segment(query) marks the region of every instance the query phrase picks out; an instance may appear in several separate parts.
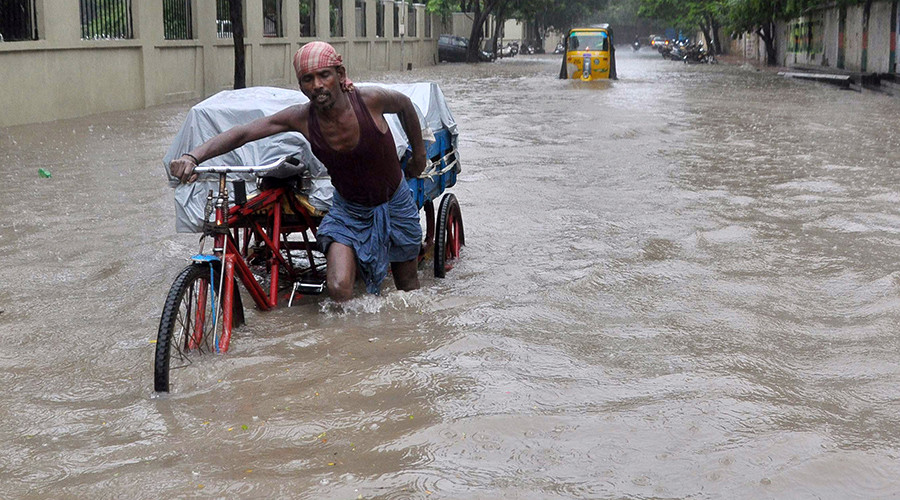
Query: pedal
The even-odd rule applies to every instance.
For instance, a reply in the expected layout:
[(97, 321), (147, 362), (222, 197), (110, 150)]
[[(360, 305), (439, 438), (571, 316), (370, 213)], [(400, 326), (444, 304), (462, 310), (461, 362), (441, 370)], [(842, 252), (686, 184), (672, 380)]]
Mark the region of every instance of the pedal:
[(325, 290), (326, 286), (325, 282), (317, 283), (299, 282), (295, 282), (292, 291), (291, 296), (288, 302), (288, 307), (291, 307), (294, 297), (299, 293), (302, 295), (315, 295), (322, 294)]
[(320, 294), (324, 292), (326, 287), (326, 283), (311, 283), (297, 282), (294, 287), (295, 291), (299, 291), (300, 293), (311, 294)]

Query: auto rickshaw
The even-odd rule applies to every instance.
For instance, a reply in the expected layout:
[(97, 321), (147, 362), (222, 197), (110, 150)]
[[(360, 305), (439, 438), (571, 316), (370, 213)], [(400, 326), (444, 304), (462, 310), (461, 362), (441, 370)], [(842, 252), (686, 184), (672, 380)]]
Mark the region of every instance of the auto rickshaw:
[(584, 28), (572, 28), (565, 39), (565, 52), (560, 72), (560, 79), (573, 79), (585, 81), (591, 81), (603, 79), (617, 79), (615, 64), (615, 56), (612, 30), (607, 23)]

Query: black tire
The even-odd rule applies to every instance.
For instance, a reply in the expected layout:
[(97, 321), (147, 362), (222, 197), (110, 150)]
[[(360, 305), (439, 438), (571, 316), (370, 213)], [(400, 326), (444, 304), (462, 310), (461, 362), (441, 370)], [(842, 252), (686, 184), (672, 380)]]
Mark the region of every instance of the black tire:
[[(220, 278), (220, 269), (218, 264), (197, 263), (188, 266), (177, 276), (167, 295), (159, 325), (154, 362), (154, 392), (170, 392), (170, 371), (190, 365), (195, 357), (206, 352), (215, 352), (215, 337), (213, 332), (212, 311), (213, 301), (209, 299), (215, 296), (215, 305), (221, 315), (218, 293)], [(243, 322), (243, 311), (238, 290), (235, 285), (233, 315), (235, 328)], [(206, 294), (203, 315), (198, 317), (198, 298)], [(192, 330), (198, 331), (199, 335), (187, 335)]]
[(448, 193), (442, 198), (437, 216), (434, 253), (434, 273), (436, 278), (443, 278), (448, 270), (452, 269), (454, 262), (459, 256), (461, 247), (465, 244), (463, 222), (459, 205), (456, 197), (452, 193)]

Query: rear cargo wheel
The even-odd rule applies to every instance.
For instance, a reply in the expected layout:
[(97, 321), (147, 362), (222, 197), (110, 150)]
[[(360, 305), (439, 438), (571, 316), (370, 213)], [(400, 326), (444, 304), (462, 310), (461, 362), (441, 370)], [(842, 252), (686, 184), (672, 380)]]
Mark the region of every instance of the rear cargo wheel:
[(453, 268), (456, 260), (460, 255), (461, 248), (465, 243), (463, 222), (459, 205), (456, 197), (452, 193), (448, 193), (442, 198), (437, 216), (434, 255), (434, 273), (437, 278), (445, 277), (446, 272)]

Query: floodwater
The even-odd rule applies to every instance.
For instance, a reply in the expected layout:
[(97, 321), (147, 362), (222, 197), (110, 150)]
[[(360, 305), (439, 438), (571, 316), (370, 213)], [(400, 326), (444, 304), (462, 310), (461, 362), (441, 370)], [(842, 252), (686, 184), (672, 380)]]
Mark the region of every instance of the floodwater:
[(322, 296), (265, 313), (247, 309), (248, 325), (236, 331), (228, 354), (206, 357), (194, 365), (196, 384), (165, 397), (151, 398), (153, 343), (167, 288), (197, 246), (197, 236), (174, 233), (174, 210), (160, 161), (190, 104), (0, 129), (0, 385), (0, 498), (159, 498), (186, 497), (339, 499), (624, 498), (877, 498), (900, 496), (900, 179), (899, 98), (794, 81), (738, 65), (689, 65), (663, 60), (653, 52), (619, 51), (620, 81), (590, 85), (557, 80), (558, 55), (522, 56), (482, 65), (449, 64), (402, 73), (353, 75), (357, 81), (438, 81), (459, 124), (463, 173), (453, 190), (461, 204), (467, 243), (460, 262), (442, 281), (421, 270), (422, 289), (407, 293), (386, 286), (382, 297), (361, 296), (340, 307)]

